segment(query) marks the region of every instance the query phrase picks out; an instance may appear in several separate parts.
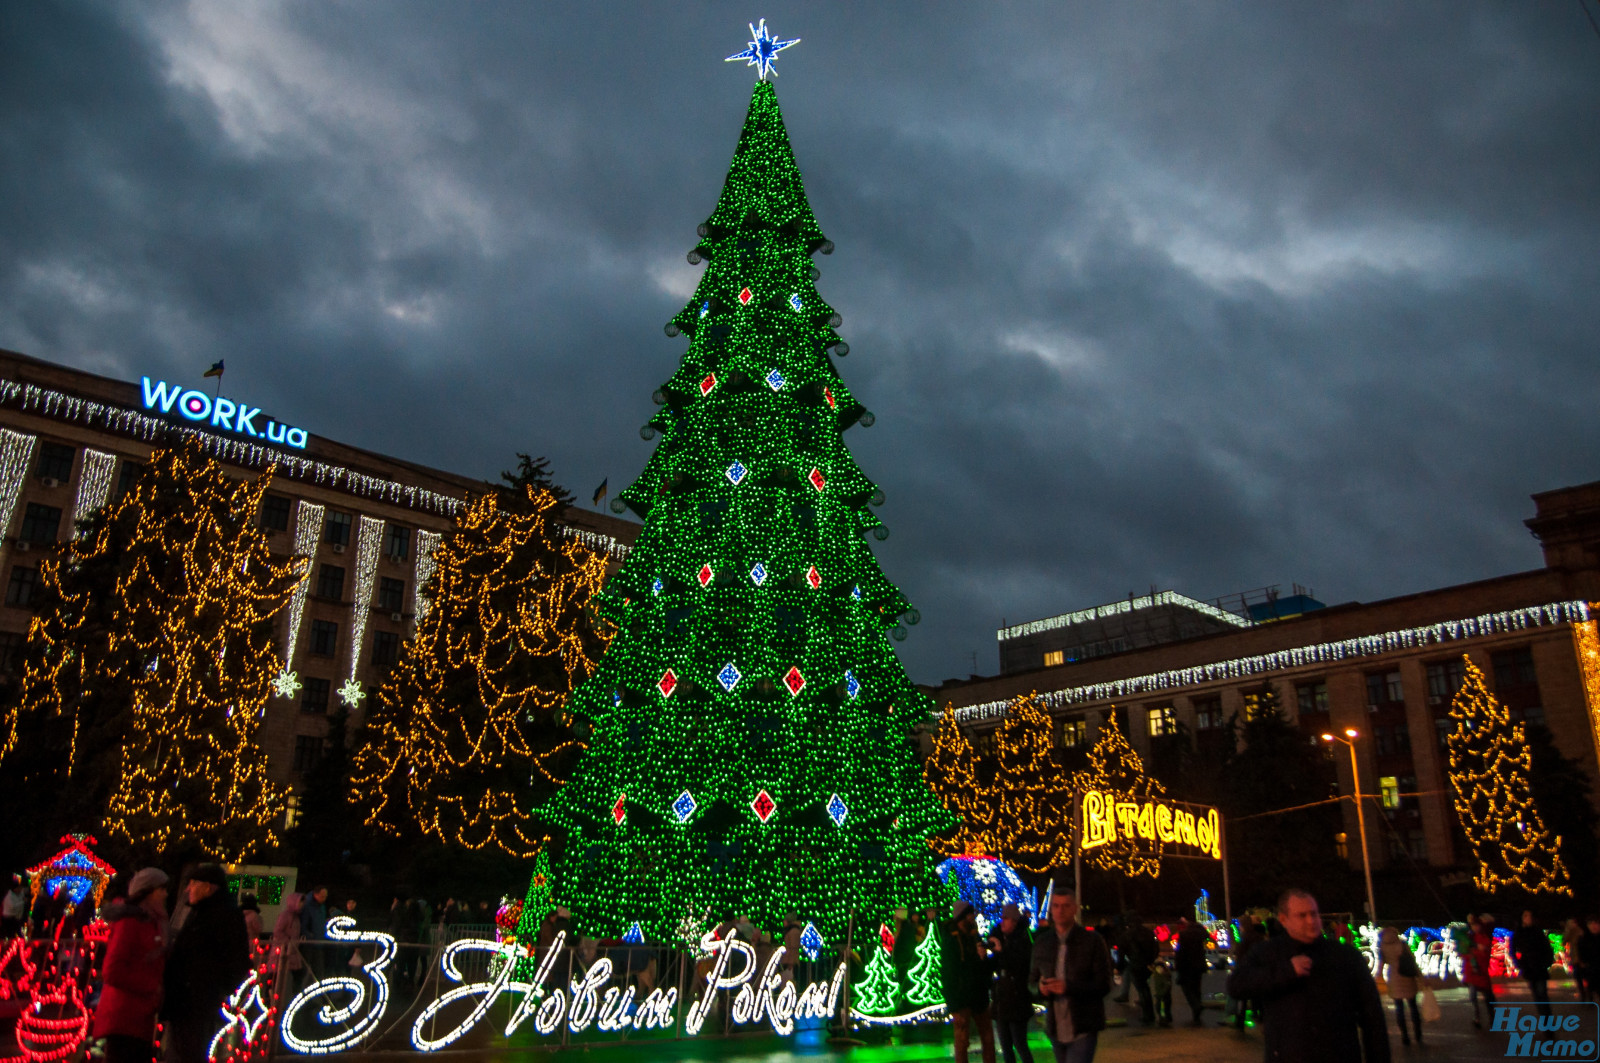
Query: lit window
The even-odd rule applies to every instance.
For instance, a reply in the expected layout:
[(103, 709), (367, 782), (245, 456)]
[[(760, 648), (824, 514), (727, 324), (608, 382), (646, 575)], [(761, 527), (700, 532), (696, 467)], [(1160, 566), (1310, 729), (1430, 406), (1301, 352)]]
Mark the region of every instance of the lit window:
[(1058, 666), (1064, 664), (1064, 652), (1059, 649), (1054, 651), (1049, 651), (1044, 654), (1044, 666), (1049, 667)]
[(1383, 808), (1392, 810), (1400, 808), (1400, 790), (1397, 777), (1391, 776), (1384, 776), (1379, 778), (1380, 802)]
[(1062, 732), (1063, 745), (1068, 748), (1075, 748), (1086, 744), (1088, 739), (1088, 732), (1087, 723), (1083, 718), (1064, 720)]
[(300, 816), (299, 795), (292, 793), (287, 794), (286, 803), (285, 822), (284, 826), (286, 830), (292, 829), (298, 824)]
[(1148, 719), (1149, 734), (1154, 737), (1177, 734), (1177, 720), (1173, 709), (1170, 705), (1149, 709), (1147, 713)]

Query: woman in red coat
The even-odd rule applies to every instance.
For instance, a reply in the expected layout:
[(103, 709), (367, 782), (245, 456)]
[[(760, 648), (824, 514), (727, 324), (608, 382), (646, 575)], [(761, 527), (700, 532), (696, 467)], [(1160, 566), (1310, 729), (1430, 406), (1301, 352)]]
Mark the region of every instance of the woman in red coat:
[(1478, 999), (1483, 998), (1485, 1017), (1492, 1020), (1495, 997), (1490, 971), (1493, 940), (1493, 919), (1486, 915), (1481, 917), (1469, 915), (1467, 949), (1462, 957), (1463, 979), (1469, 990), (1469, 998), (1473, 1007), (1473, 1023), (1476, 1028), (1482, 1028), (1482, 1021), (1478, 1016)]
[(132, 877), (127, 900), (109, 905), (103, 916), (111, 926), (102, 972), (103, 990), (93, 1018), (92, 1037), (105, 1039), (107, 1063), (151, 1063), (154, 1055), (155, 1020), (162, 994), (165, 946), (167, 875), (157, 868), (144, 868)]

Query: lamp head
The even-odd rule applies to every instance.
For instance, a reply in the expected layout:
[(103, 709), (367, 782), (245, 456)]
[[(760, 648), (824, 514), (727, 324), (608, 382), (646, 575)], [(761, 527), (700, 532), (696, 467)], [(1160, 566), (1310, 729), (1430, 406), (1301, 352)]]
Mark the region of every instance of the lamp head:
[(1330, 742), (1334, 741), (1335, 739), (1334, 735), (1327, 733), (1325, 733), (1320, 736), (1323, 741)]
[(1346, 728), (1345, 733), (1348, 737), (1353, 738), (1359, 737), (1359, 732), (1352, 728)]

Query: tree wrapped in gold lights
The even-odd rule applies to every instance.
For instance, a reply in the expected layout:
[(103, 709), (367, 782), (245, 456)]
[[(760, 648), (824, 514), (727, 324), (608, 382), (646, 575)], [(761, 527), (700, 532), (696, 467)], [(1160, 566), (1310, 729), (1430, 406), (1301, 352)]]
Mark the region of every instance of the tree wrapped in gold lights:
[(948, 706), (935, 737), (933, 755), (925, 769), (925, 779), (948, 809), (962, 816), (962, 824), (935, 839), (935, 844), (946, 856), (961, 853), (993, 856), (1018, 869), (1042, 874), (1070, 861), (1072, 796), (1070, 784), (1057, 762), (1053, 746), (1051, 720), (1029, 695), (1013, 699), (994, 734), (996, 753), (993, 765), (979, 765), (954, 718), (953, 709)]
[(606, 643), (589, 618), (589, 607), (605, 576), (605, 559), (564, 532), (554, 519), (563, 505), (557, 489), (527, 483), (516, 493), (489, 493), (472, 500), (435, 551), (436, 573), (426, 592), (432, 603), (368, 719), (368, 737), (356, 754), (351, 794), (368, 824), (398, 837), (412, 826), (441, 841), (473, 849), (496, 848), (519, 858), (532, 857), (546, 837), (529, 823), (529, 809), (559, 782), (562, 754), (583, 748), (568, 726), (562, 708), (571, 690), (592, 674)]
[[(273, 646), (273, 620), (304, 573), (304, 562), (273, 560), (256, 516), (271, 473), (252, 481), (233, 481), (191, 441), (155, 452), (134, 485), (56, 556), (39, 565), (45, 603), (30, 628), (19, 698), (10, 715), (5, 756), (20, 735), (32, 747), (34, 782), (48, 793), (92, 793), (107, 830), (140, 851), (165, 854), (201, 851), (214, 858), (237, 863), (278, 843), (273, 827), (283, 814), (285, 793), (268, 780), (257, 736), (279, 660)], [(56, 763), (41, 768), (38, 742), (66, 738), (50, 749)]]
[[(1090, 769), (1074, 773), (1074, 785), (1080, 793), (1089, 791), (1110, 792), (1121, 798), (1143, 804), (1166, 794), (1165, 787), (1146, 772), (1142, 760), (1123, 735), (1114, 709), (1107, 715), (1089, 755)], [(1120, 831), (1117, 840), (1086, 850), (1086, 856), (1092, 865), (1105, 870), (1119, 871), (1128, 877), (1143, 874), (1154, 878), (1159, 876), (1161, 864), (1161, 842), (1142, 841)]]
[(1453, 700), (1448, 718), (1453, 726), (1447, 735), (1448, 771), (1454, 806), (1479, 868), (1474, 883), (1485, 894), (1517, 889), (1530, 893), (1572, 894), (1568, 872), (1561, 855), (1561, 839), (1545, 828), (1530, 785), (1531, 753), (1522, 724), (1512, 723), (1509, 713), (1488, 691), (1481, 671), (1465, 655), (1465, 681)]

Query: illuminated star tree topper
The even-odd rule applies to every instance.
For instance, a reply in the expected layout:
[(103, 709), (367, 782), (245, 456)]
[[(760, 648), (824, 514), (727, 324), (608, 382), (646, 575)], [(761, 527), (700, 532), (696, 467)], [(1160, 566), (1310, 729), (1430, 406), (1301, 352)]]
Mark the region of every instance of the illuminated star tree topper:
[(758, 79), (766, 80), (768, 76), (776, 76), (775, 64), (777, 53), (795, 44), (800, 43), (800, 39), (782, 40), (775, 38), (767, 28), (763, 17), (758, 23), (749, 27), (752, 37), (747, 47), (742, 51), (726, 58), (726, 62), (748, 59), (747, 66), (754, 66), (758, 68)]

